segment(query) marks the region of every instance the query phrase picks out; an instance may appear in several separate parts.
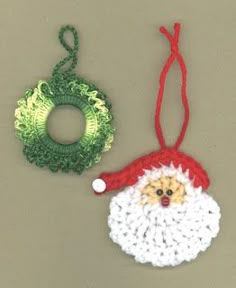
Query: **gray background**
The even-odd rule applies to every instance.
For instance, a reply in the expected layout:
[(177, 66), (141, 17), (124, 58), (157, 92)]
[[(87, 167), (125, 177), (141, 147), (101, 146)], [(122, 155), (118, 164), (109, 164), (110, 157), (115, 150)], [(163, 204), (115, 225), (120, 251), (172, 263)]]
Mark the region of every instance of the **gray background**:
[[(236, 118), (235, 114), (236, 100), (236, 74), (235, 67), (236, 35), (235, 0), (218, 1), (161, 0), (98, 0), (20, 0), (0, 0), (0, 55), (1, 59), (0, 78), (1, 95), (0, 114), (1, 155), (0, 182), (0, 287), (11, 288), (51, 288), (78, 287), (82, 288), (125, 287), (195, 287), (234, 288), (236, 260), (235, 202)], [(195, 261), (172, 269), (155, 269), (148, 265), (136, 264), (132, 258), (124, 254), (108, 237), (107, 218), (110, 199), (114, 193), (98, 197), (93, 196), (90, 182), (102, 171), (114, 171), (124, 166), (134, 159), (159, 147), (154, 131), (154, 113), (159, 73), (169, 53), (168, 41), (158, 32), (159, 25), (165, 25), (171, 30), (174, 21), (180, 21), (183, 25), (180, 41), (180, 48), (188, 67), (188, 94), (191, 112), (191, 117), (187, 134), (181, 148), (203, 164), (212, 179), (209, 191), (222, 207), (221, 233), (210, 248)], [(15, 139), (13, 125), (16, 102), (26, 88), (35, 86), (38, 80), (49, 78), (54, 65), (67, 54), (58, 43), (57, 34), (60, 26), (67, 23), (75, 25), (79, 32), (81, 43), (77, 73), (96, 84), (108, 95), (113, 104), (117, 132), (112, 150), (104, 155), (102, 162), (81, 176), (73, 174), (53, 174), (28, 163), (22, 153), (22, 143)], [(162, 117), (162, 122), (168, 143), (173, 144), (183, 119), (183, 113), (180, 101), (180, 74), (176, 64), (168, 78)], [(50, 122), (50, 129), (59, 139), (74, 137), (83, 130), (83, 124), (76, 123), (79, 116), (69, 109), (54, 114)]]

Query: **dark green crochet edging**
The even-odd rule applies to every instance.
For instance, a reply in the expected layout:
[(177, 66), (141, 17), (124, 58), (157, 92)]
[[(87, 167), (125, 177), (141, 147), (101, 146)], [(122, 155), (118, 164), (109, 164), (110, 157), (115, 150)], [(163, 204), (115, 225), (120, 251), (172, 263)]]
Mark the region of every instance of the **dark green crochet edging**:
[[(16, 135), (24, 144), (24, 152), (29, 162), (34, 163), (40, 167), (48, 167), (51, 171), (56, 172), (60, 170), (64, 172), (74, 171), (80, 174), (85, 170), (101, 160), (101, 153), (110, 149), (114, 134), (114, 129), (111, 124), (113, 117), (111, 111), (111, 105), (104, 94), (92, 84), (91, 84), (71, 73), (77, 61), (75, 51), (78, 47), (77, 33), (72, 26), (64, 26), (59, 33), (59, 40), (69, 53), (67, 57), (55, 66), (52, 78), (47, 81), (40, 80), (36, 88), (26, 90), (25, 94), (18, 102), (18, 107), (15, 112), (16, 122), (15, 120)], [(50, 137), (47, 128), (47, 122), (49, 115), (53, 109), (60, 105), (72, 105), (80, 109), (84, 115), (86, 124), (85, 130), (83, 136), (77, 141), (71, 144), (62, 144), (58, 143)], [(63, 37), (64, 32), (68, 30), (72, 32), (75, 39), (73, 49), (66, 44)], [(59, 72), (62, 66), (72, 59), (72, 65), (65, 71)]]

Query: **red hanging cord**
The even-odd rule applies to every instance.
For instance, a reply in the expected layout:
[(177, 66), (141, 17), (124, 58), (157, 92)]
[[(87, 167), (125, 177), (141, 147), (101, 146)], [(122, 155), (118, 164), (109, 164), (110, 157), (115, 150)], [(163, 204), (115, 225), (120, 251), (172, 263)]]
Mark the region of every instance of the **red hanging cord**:
[(160, 32), (164, 34), (170, 43), (171, 49), (171, 54), (167, 60), (161, 72), (159, 81), (160, 85), (157, 101), (156, 109), (155, 122), (155, 126), (157, 137), (159, 141), (161, 148), (165, 148), (166, 146), (165, 140), (163, 134), (160, 121), (160, 115), (163, 97), (165, 85), (166, 78), (170, 68), (174, 61), (177, 60), (181, 70), (182, 74), (182, 84), (181, 88), (182, 102), (184, 107), (185, 113), (184, 121), (182, 126), (181, 131), (176, 142), (174, 146), (175, 149), (178, 149), (184, 138), (188, 124), (189, 118), (189, 107), (186, 92), (186, 80), (187, 72), (186, 68), (185, 63), (179, 51), (178, 46), (179, 37), (180, 29), (180, 24), (175, 22), (174, 29), (174, 34), (173, 36), (167, 31), (165, 27), (160, 27)]

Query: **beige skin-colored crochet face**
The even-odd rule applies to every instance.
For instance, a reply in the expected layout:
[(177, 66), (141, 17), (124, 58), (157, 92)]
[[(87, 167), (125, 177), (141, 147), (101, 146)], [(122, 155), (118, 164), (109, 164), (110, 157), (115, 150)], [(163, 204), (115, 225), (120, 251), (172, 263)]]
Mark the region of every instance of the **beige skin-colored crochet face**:
[(141, 190), (141, 193), (146, 196), (144, 201), (142, 201), (141, 205), (148, 204), (155, 204), (162, 201), (163, 197), (168, 198), (167, 203), (169, 199), (169, 203), (167, 206), (172, 203), (176, 203), (181, 204), (184, 202), (184, 198), (186, 193), (184, 187), (184, 185), (178, 181), (177, 180), (175, 176), (172, 177), (168, 177), (165, 176), (161, 177), (157, 180), (152, 180), (150, 179), (148, 184)]

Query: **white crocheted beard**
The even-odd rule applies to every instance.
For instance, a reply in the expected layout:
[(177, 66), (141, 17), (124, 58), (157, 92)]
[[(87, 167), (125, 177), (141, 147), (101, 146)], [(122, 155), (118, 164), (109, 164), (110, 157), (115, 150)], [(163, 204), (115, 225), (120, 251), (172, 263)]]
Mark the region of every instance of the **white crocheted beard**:
[[(212, 238), (216, 237), (219, 231), (220, 209), (218, 205), (214, 199), (206, 193), (202, 191), (202, 187), (194, 188), (191, 180), (189, 180), (188, 173), (183, 173), (180, 166), (178, 170), (172, 166), (168, 167), (164, 166), (159, 169), (154, 168), (150, 171), (145, 171), (145, 175), (140, 177), (136, 185), (127, 188), (111, 199), (110, 212), (108, 223), (110, 230), (110, 236), (113, 241), (121, 246), (122, 250), (128, 254), (133, 255), (136, 261), (142, 263), (150, 263), (154, 266), (175, 266), (185, 261), (190, 261), (196, 258), (200, 251), (204, 251), (210, 246)], [(156, 202), (151, 190), (147, 193), (143, 192), (152, 182), (157, 183), (163, 177), (173, 178), (179, 183), (184, 186), (184, 192), (179, 201), (171, 201), (171, 197), (180, 190), (176, 189), (170, 197), (169, 205), (163, 205), (160, 199), (161, 195), (157, 195)], [(168, 186), (165, 192), (163, 188), (163, 194), (169, 189)], [(152, 184), (153, 190), (155, 185)]]

